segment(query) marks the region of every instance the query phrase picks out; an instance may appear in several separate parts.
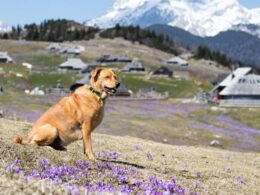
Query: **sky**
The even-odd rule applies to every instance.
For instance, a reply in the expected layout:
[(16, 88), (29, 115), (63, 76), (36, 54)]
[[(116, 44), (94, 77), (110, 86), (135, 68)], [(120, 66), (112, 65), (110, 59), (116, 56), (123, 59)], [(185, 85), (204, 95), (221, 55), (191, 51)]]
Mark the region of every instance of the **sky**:
[[(105, 14), (107, 10), (111, 7), (115, 0), (0, 0), (1, 9), (0, 14), (0, 20), (4, 21), (7, 25), (15, 25), (20, 24), (22, 25), (35, 22), (38, 23), (46, 19), (56, 19), (61, 18), (72, 19), (76, 21), (80, 22)], [(260, 0), (238, 0), (242, 5), (248, 8), (260, 8)]]

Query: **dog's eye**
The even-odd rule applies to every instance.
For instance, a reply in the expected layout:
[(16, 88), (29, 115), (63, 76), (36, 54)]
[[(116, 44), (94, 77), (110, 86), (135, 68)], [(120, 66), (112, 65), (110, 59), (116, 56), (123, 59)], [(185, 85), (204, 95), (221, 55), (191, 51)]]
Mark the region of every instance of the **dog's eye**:
[(107, 79), (111, 77), (109, 76), (104, 77), (107, 78)]

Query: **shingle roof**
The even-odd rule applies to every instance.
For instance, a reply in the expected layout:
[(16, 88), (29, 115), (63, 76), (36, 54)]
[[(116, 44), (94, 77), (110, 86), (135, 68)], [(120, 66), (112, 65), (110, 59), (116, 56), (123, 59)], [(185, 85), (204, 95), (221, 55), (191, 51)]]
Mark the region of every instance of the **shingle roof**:
[(138, 61), (134, 61), (130, 63), (127, 63), (123, 69), (125, 71), (129, 71), (131, 69), (144, 69), (144, 67), (142, 63)]
[(161, 67), (154, 71), (153, 74), (156, 75), (165, 75), (172, 76), (173, 72), (174, 71), (172, 71), (166, 67), (165, 66), (161, 66)]
[(59, 43), (52, 43), (46, 48), (49, 50), (57, 50), (61, 49), (61, 47)]
[(59, 68), (68, 68), (77, 69), (77, 70), (86, 68), (87, 66), (81, 59), (77, 58), (69, 58), (67, 61), (61, 64), (60, 64)]
[(183, 58), (178, 57), (174, 57), (170, 59), (166, 62), (169, 63), (173, 63), (183, 65), (189, 63), (187, 61), (182, 59)]
[(0, 52), (0, 59), (6, 59), (8, 61), (14, 61), (12, 59), (8, 54), (8, 52)]
[(234, 84), (228, 86), (221, 91), (220, 94), (221, 95), (256, 95), (260, 95), (260, 76), (258, 75), (253, 74), (249, 74), (239, 78), (236, 83), (232, 83)]
[(252, 68), (248, 67), (244, 67), (242, 68), (238, 68), (233, 72), (228, 75), (219, 85), (220, 86), (227, 87), (225, 86), (230, 86), (238, 82), (239, 79), (252, 71)]

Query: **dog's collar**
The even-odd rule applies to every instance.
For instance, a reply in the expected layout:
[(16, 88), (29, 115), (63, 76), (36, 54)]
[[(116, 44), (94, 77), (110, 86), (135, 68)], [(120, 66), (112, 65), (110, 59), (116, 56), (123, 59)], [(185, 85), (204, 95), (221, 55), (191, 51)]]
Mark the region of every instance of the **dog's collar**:
[(89, 86), (89, 90), (94, 94), (101, 99), (101, 93), (95, 90), (94, 89), (93, 87)]
[(102, 97), (102, 93), (99, 92), (94, 89), (93, 87), (89, 86), (88, 85), (89, 90), (96, 96), (98, 97), (99, 101), (101, 101), (103, 105), (103, 101), (107, 98), (106, 97)]

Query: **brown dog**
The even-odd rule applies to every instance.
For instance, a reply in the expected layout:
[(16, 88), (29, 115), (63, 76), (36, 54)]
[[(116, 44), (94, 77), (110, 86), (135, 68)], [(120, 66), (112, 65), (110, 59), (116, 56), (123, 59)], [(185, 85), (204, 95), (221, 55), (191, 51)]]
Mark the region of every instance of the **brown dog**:
[(61, 99), (58, 103), (54, 105), (48, 110), (37, 120), (28, 136), (28, 140), (23, 140), (20, 136), (16, 136), (13, 141), (14, 143), (27, 144), (36, 144), (42, 146), (51, 146), (56, 149), (66, 149), (63, 147), (72, 142), (83, 138), (84, 146), (84, 153), (86, 153), (89, 159), (94, 160), (94, 156), (92, 148), (91, 137), (91, 133), (102, 121), (104, 113), (104, 106), (106, 97), (115, 93), (120, 84), (118, 82), (115, 74), (112, 70), (100, 68), (97, 68), (91, 72), (90, 86), (84, 85), (78, 88), (68, 96)]

